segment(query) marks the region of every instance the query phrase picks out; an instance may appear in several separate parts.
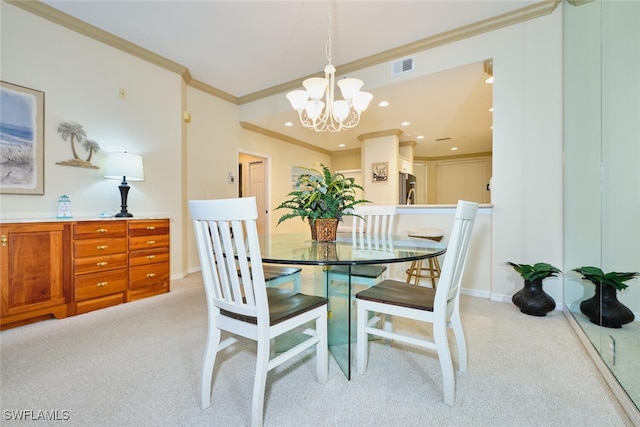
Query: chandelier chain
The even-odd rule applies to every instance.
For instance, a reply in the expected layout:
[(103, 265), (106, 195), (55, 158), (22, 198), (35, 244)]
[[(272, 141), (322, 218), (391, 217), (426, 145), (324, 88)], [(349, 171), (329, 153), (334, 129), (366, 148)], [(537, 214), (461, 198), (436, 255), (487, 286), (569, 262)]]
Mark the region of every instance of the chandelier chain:
[(333, 63), (332, 62), (332, 25), (333, 27), (332, 20), (332, 16), (333, 2), (331, 1), (329, 2), (328, 19), (328, 35), (326, 47), (326, 57), (328, 61), (329, 64)]

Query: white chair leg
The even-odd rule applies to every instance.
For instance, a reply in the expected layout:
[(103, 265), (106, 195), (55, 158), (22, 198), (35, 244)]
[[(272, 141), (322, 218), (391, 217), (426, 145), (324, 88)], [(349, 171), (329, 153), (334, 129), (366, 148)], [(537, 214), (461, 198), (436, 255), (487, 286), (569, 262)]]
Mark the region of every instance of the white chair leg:
[(316, 320), (316, 333), (321, 337), (320, 341), (316, 345), (317, 371), (318, 381), (321, 383), (326, 383), (328, 376), (328, 364), (329, 362), (328, 357), (327, 322), (327, 316), (326, 313), (321, 317)]
[(457, 311), (452, 314), (451, 319), (451, 325), (454, 332), (458, 354), (458, 367), (460, 372), (467, 372), (467, 354), (466, 341), (465, 339), (461, 321), (459, 311)]
[(364, 374), (366, 370), (368, 355), (368, 336), (364, 329), (367, 325), (367, 312), (365, 305), (362, 301), (357, 301), (357, 335), (356, 333), (357, 340), (357, 372), (360, 374)]
[(437, 326), (435, 324), (433, 330), (435, 344), (442, 371), (443, 379), (444, 403), (449, 406), (453, 406), (455, 401), (455, 380), (452, 360), (448, 343), (446, 323), (442, 322), (445, 324)]
[(270, 347), (271, 347), (268, 340), (258, 339), (257, 344), (257, 356), (253, 395), (251, 423), (252, 427), (262, 426), (263, 422), (264, 396), (265, 396), (266, 379), (269, 361)]
[(219, 329), (210, 326), (209, 328), (207, 340), (204, 357), (201, 382), (201, 408), (205, 409), (211, 406), (211, 394), (213, 370), (220, 340), (221, 333)]

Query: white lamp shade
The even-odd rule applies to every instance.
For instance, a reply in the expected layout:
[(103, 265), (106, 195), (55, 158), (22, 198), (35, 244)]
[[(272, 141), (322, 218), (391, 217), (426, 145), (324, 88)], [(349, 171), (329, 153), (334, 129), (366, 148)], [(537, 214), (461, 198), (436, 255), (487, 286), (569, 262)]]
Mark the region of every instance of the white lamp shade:
[(143, 161), (140, 155), (123, 152), (112, 152), (108, 154), (105, 170), (105, 177), (111, 179), (123, 179), (125, 176), (127, 181), (144, 181), (144, 174)]
[(308, 92), (305, 90), (295, 90), (289, 92), (286, 96), (290, 102), (295, 111), (299, 111), (305, 107), (308, 99)]
[(361, 112), (367, 109), (369, 104), (373, 98), (373, 94), (366, 92), (359, 92), (353, 100), (353, 107), (356, 111)]
[(321, 101), (316, 101), (308, 100), (307, 104), (305, 109), (308, 117), (312, 120), (316, 120), (321, 114), (325, 104)]
[(334, 101), (333, 108), (332, 112), (334, 116), (337, 120), (342, 122), (346, 119), (349, 114), (350, 107), (347, 101), (344, 100)]
[(310, 98), (315, 100), (320, 99), (324, 96), (325, 89), (328, 85), (328, 80), (324, 78), (318, 77), (313, 77), (307, 79), (303, 81), (303, 85), (307, 91)]
[(354, 78), (342, 78), (337, 83), (341, 91), (342, 95), (345, 100), (350, 100), (355, 98), (360, 89), (364, 84), (362, 80)]

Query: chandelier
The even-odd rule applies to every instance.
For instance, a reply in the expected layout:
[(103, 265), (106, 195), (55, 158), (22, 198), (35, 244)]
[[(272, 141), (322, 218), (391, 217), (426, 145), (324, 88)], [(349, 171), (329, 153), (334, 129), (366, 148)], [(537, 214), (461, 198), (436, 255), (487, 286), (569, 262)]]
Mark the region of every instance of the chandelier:
[(302, 125), (317, 132), (337, 132), (355, 127), (359, 122), (361, 113), (367, 108), (373, 97), (371, 93), (360, 91), (364, 81), (354, 78), (341, 78), (337, 83), (344, 100), (335, 100), (335, 68), (332, 64), (331, 48), (332, 4), (330, 4), (328, 15), (329, 26), (326, 53), (328, 64), (324, 69), (325, 77), (314, 77), (303, 80), (304, 90), (296, 90), (289, 92), (286, 96), (292, 106), (298, 113)]

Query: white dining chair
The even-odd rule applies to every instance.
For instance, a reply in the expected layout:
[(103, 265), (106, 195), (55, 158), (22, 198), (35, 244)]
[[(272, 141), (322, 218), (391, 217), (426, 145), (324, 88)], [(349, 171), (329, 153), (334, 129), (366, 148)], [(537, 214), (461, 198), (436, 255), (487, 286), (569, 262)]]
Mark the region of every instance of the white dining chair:
[[(392, 243), (392, 236), (395, 223), (396, 205), (356, 205), (353, 211), (351, 233), (354, 250), (376, 250), (381, 251), (388, 250)], [(374, 285), (384, 279), (389, 267), (385, 265), (356, 265), (351, 267), (350, 273), (352, 285), (363, 285), (369, 287)], [(337, 280), (347, 282), (349, 278), (349, 266), (340, 265), (331, 267), (329, 274), (329, 281)]]
[[(189, 207), (193, 221), (208, 309), (208, 330), (201, 381), (201, 406), (204, 410), (211, 405), (212, 377), (217, 353), (236, 342), (236, 337), (230, 337), (220, 342), (222, 331), (257, 341), (257, 358), (251, 410), (251, 426), (262, 425), (267, 372), (312, 346), (316, 346), (316, 366), (318, 381), (324, 384), (328, 376), (327, 298), (307, 295), (276, 287), (266, 287), (256, 224), (257, 212), (255, 197), (250, 198), (189, 201)], [(307, 327), (304, 331), (308, 336), (304, 341), (271, 359), (271, 342), (277, 336), (304, 325), (309, 322), (315, 322), (315, 330)]]
[[(357, 306), (357, 371), (361, 374), (365, 373), (368, 360), (368, 335), (374, 335), (430, 349), (436, 350), (443, 376), (444, 400), (446, 405), (453, 406), (455, 399), (455, 379), (452, 359), (447, 334), (447, 327), (453, 328), (458, 352), (458, 367), (460, 372), (467, 372), (467, 348), (460, 316), (459, 303), (460, 288), (466, 262), (472, 230), (478, 207), (477, 203), (465, 201), (458, 201), (454, 222), (437, 289), (418, 286), (395, 280), (388, 280), (356, 294)], [(433, 339), (407, 335), (393, 331), (387, 321), (381, 329), (380, 320), (387, 316), (398, 316), (432, 324)]]

